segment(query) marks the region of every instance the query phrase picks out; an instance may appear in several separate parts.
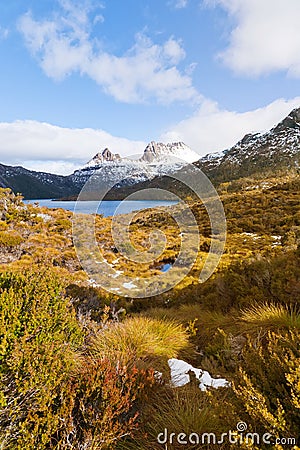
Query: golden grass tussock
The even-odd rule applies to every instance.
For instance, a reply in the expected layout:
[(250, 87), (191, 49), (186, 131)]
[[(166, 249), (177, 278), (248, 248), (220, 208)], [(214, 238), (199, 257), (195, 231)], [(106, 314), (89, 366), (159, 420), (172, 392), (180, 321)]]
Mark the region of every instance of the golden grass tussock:
[(125, 320), (124, 322), (113, 324), (99, 332), (93, 337), (91, 345), (92, 351), (98, 355), (116, 355), (124, 361), (135, 360), (142, 358), (153, 357), (172, 358), (177, 357), (179, 351), (188, 346), (188, 335), (184, 328), (179, 324), (173, 321), (154, 319), (143, 317), (133, 317)]
[(266, 303), (254, 305), (243, 311), (242, 312), (240, 317), (242, 321), (246, 325), (245, 328), (250, 330), (260, 327), (264, 327), (267, 329), (290, 328), (295, 328), (300, 329), (300, 310), (295, 306), (291, 306), (272, 303)]

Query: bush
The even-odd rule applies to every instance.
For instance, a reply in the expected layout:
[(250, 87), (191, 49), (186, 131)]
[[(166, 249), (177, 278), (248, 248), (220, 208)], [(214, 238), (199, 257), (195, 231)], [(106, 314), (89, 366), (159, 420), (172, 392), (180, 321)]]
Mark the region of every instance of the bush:
[(300, 350), (299, 346), (300, 334), (298, 330), (282, 332), (282, 334), (269, 331), (263, 340), (249, 340), (243, 352), (243, 360), (238, 378), (234, 387), (237, 398), (241, 401), (241, 411), (245, 408), (249, 416), (249, 423), (255, 432), (270, 433), (276, 437), (295, 437), (299, 443), (300, 436), (299, 432), (300, 414)]
[(151, 371), (146, 371), (115, 364), (112, 358), (89, 356), (88, 349), (83, 353), (84, 334), (76, 318), (75, 312), (65, 294), (62, 280), (53, 269), (38, 272), (26, 271), (22, 274), (9, 272), (0, 274), (0, 384), (1, 388), (0, 401), (0, 436), (1, 448), (9, 450), (88, 449), (112, 449), (123, 436), (130, 435), (138, 424), (139, 409), (148, 391), (153, 385), (153, 376)]
[(15, 232), (10, 231), (0, 231), (0, 247), (15, 247), (19, 245), (24, 241), (23, 237), (19, 234)]
[(114, 449), (116, 445), (126, 437), (131, 435), (137, 429), (139, 418), (139, 409), (148, 390), (152, 388), (154, 382), (153, 373), (144, 371), (140, 371), (134, 368), (129, 369), (125, 366), (116, 366), (106, 358), (87, 358), (83, 360), (79, 369), (69, 380), (60, 396), (61, 406), (64, 406), (63, 413), (63, 422), (49, 441), (53, 448), (66, 449), (64, 448), (80, 449)]
[(43, 445), (60, 425), (60, 408), (57, 404), (59, 396), (59, 391), (78, 361), (76, 350), (80, 348), (83, 341), (83, 334), (76, 320), (75, 314), (70, 306), (67, 298), (63, 297), (63, 288), (59, 278), (49, 271), (38, 273), (30, 271), (23, 274), (13, 273), (0, 273), (0, 360), (1, 364), (0, 379), (2, 390), (0, 421), (0, 437), (4, 448), (22, 449), (43, 448)]

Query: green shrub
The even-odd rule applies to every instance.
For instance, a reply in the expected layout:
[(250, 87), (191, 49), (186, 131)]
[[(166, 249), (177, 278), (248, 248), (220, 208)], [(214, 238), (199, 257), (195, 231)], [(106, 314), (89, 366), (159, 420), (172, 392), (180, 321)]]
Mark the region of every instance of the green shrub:
[(295, 437), (299, 443), (300, 435), (299, 431), (300, 415), (300, 350), (299, 346), (300, 334), (298, 330), (282, 332), (282, 334), (269, 331), (263, 339), (249, 340), (243, 352), (243, 358), (238, 378), (234, 386), (234, 390), (237, 397), (241, 402), (241, 411), (245, 408), (249, 416), (250, 429), (263, 433), (270, 433), (275, 437)]
[(0, 416), (0, 439), (4, 448), (13, 449), (26, 449), (41, 448), (61, 423), (60, 415), (61, 409), (57, 404), (61, 388), (78, 362), (77, 351), (83, 343), (83, 334), (76, 320), (75, 314), (69, 303), (68, 299), (63, 296), (63, 288), (59, 278), (49, 271), (37, 273), (29, 271), (23, 274), (17, 273), (0, 273), (0, 380), (2, 391), (2, 406)]
[(75, 312), (64, 292), (63, 280), (53, 269), (41, 270), (36, 272), (32, 270), (21, 273), (0, 273), (0, 440), (2, 449), (12, 450), (85, 449), (113, 449), (122, 436), (130, 435), (138, 425), (139, 409), (148, 391), (154, 385), (152, 372), (115, 364), (113, 357), (89, 356), (88, 349), (83, 347), (85, 335), (76, 318)]
[(15, 247), (19, 245), (24, 241), (23, 237), (19, 234), (15, 232), (11, 231), (0, 231), (0, 247)]

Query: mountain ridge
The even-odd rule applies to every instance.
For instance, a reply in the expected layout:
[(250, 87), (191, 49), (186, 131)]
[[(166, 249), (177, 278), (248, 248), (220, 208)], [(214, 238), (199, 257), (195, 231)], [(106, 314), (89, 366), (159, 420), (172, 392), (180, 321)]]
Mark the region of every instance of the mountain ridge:
[[(67, 176), (31, 171), (20, 166), (16, 167), (0, 164), (0, 187), (9, 187), (15, 192), (21, 192), (25, 198), (55, 198), (77, 196), (87, 180), (95, 173), (102, 179), (103, 183), (112, 184), (115, 180), (116, 184), (110, 195), (111, 198), (124, 198), (130, 193), (151, 187), (166, 189), (170, 188), (174, 182), (169, 179), (171, 175), (184, 170), (185, 164), (192, 163), (206, 174), (216, 186), (222, 183), (236, 180), (247, 177), (261, 177), (283, 172), (300, 170), (300, 108), (295, 108), (281, 121), (265, 133), (248, 133), (233, 146), (220, 152), (207, 154), (201, 158), (182, 142), (165, 144), (152, 141), (146, 147), (142, 155), (136, 159), (121, 157), (119, 153), (114, 154), (107, 148), (98, 153), (80, 169)], [(193, 161), (194, 157), (198, 159)]]
[(182, 142), (165, 144), (152, 141), (146, 147), (142, 155), (137, 159), (131, 159), (128, 157), (121, 157), (119, 153), (114, 154), (107, 148), (99, 152), (80, 169), (67, 176), (29, 170), (19, 166), (14, 167), (0, 164), (0, 187), (9, 187), (16, 193), (20, 193), (27, 199), (73, 197), (77, 196), (87, 181), (92, 175), (96, 174), (103, 185), (117, 185), (117, 187), (131, 186), (140, 182), (145, 182), (157, 177), (175, 172), (190, 161), (197, 159), (198, 155), (194, 152)]
[(148, 182), (155, 178), (173, 174), (192, 161), (196, 160), (199, 155), (194, 152), (182, 142), (163, 144), (165, 143), (151, 141), (146, 147), (142, 155), (133, 155), (133, 157), (122, 157), (118, 154), (113, 154), (107, 147), (101, 153), (97, 153), (83, 168), (76, 171), (69, 176), (72, 182), (81, 189), (89, 179), (88, 193), (84, 193), (84, 199), (87, 195), (90, 199), (100, 198), (112, 187), (114, 192), (113, 199), (116, 194), (116, 190), (120, 189), (124, 190), (131, 188), (140, 183)]
[(225, 182), (251, 175), (261, 173), (268, 170), (279, 170), (283, 168), (297, 170), (300, 165), (300, 108), (295, 108), (280, 122), (265, 133), (251, 133), (247, 134), (233, 146), (220, 152), (206, 155), (198, 160), (195, 165), (205, 172), (214, 182)]

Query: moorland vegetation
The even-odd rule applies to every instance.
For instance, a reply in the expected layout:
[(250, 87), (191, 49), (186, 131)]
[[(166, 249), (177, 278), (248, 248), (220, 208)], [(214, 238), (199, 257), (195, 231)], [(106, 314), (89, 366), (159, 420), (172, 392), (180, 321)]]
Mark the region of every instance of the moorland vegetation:
[[(258, 180), (249, 178), (221, 184), (219, 190), (227, 218), (227, 235), (226, 248), (217, 270), (207, 282), (199, 284), (199, 275), (211, 243), (210, 222), (202, 203), (191, 198), (187, 200), (197, 220), (201, 236), (198, 258), (188, 276), (170, 291), (150, 298), (138, 299), (111, 294), (90, 283), (77, 258), (72, 239), (72, 215), (68, 211), (23, 204), (22, 197), (6, 189), (0, 190), (0, 448), (4, 450), (89, 449), (157, 450), (165, 447), (157, 442), (157, 435), (166, 429), (174, 433), (215, 433), (219, 436), (231, 430), (236, 432), (236, 424), (241, 421), (247, 424), (249, 433), (269, 433), (275, 438), (294, 438), (300, 446), (300, 211), (300, 177), (296, 173), (280, 177)], [(149, 229), (159, 228), (167, 237), (166, 249), (155, 263), (138, 264), (122, 260), (120, 254), (113, 266), (133, 277), (147, 277), (159, 272), (161, 265), (175, 261), (180, 247), (180, 231), (171, 216), (160, 210), (146, 210), (137, 213), (131, 225), (132, 245), (141, 250), (147, 248)], [(179, 358), (209, 372), (214, 378), (223, 377), (230, 381), (231, 387), (201, 391), (195, 382), (177, 388), (171, 387), (168, 358)], [(97, 216), (95, 220), (99, 245), (110, 264), (117, 259), (110, 230), (112, 219)], [(282, 449), (287, 447), (275, 442), (270, 446), (249, 441), (239, 442), (239, 447), (258, 450), (266, 448)], [(183, 448), (217, 448), (211, 444), (190, 445)], [(219, 445), (220, 449), (237, 448), (227, 442)], [(175, 442), (168, 449), (180, 449), (182, 445)], [(298, 448), (296, 443), (288, 448)]]

